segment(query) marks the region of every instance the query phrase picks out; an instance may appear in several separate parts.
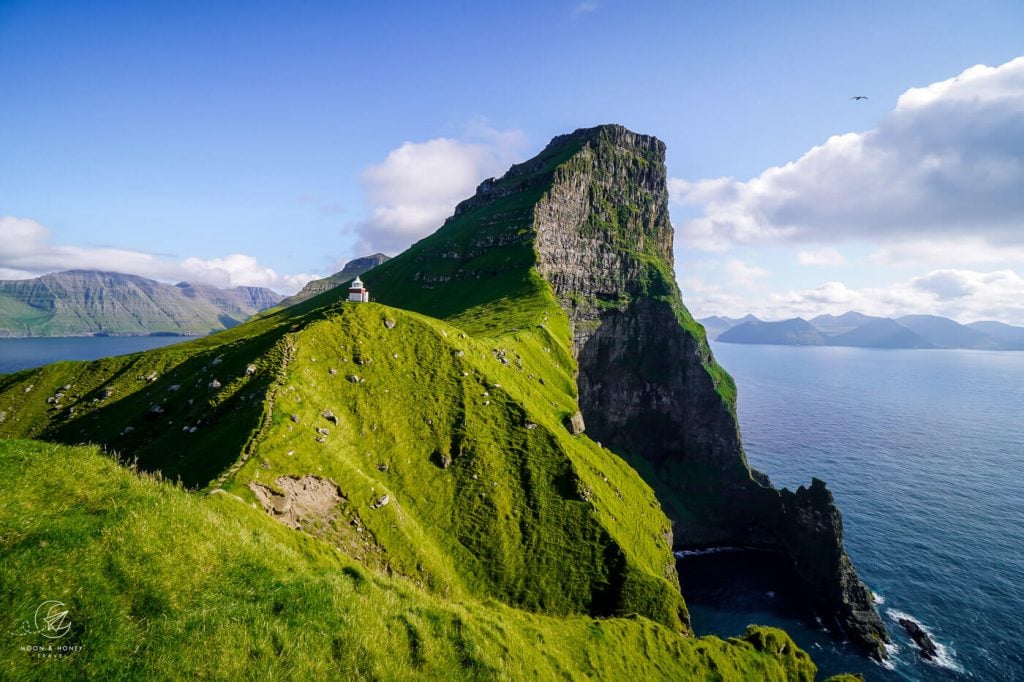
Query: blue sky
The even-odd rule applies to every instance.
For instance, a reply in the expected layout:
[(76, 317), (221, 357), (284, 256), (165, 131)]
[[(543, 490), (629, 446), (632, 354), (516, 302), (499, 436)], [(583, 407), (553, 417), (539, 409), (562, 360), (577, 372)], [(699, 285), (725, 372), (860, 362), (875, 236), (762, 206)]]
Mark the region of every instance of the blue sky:
[[(450, 207), (481, 179), (537, 152), (553, 135), (597, 123), (618, 122), (667, 142), (678, 239), (678, 275), (687, 301), (698, 314), (756, 312), (774, 318), (854, 305), (889, 315), (914, 306), (963, 318), (993, 317), (1024, 323), (1024, 309), (1012, 303), (1021, 275), (1024, 225), (1013, 200), (979, 232), (967, 224), (871, 231), (850, 225), (866, 216), (823, 214), (812, 198), (833, 206), (832, 192), (849, 180), (835, 169), (800, 163), (777, 188), (747, 184), (770, 168), (796, 161), (835, 134), (866, 133), (871, 154), (890, 157), (901, 125), (930, 126), (939, 114), (912, 116), (896, 109), (906, 90), (944, 81), (979, 63), (998, 68), (1024, 53), (1024, 5), (1018, 2), (784, 3), (608, 2), (430, 3), (0, 2), (0, 277), (23, 277), (66, 267), (107, 266), (172, 281), (187, 277), (222, 284), (264, 284), (285, 292), (367, 250), (397, 250), (439, 224)], [(955, 115), (992, 121), (992, 139), (1016, 130), (990, 111), (993, 106)], [(905, 136), (934, 145), (969, 128)], [(908, 258), (916, 243), (937, 243), (948, 246), (925, 258)], [(1016, 83), (1016, 66), (984, 77), (997, 84)], [(781, 206), (771, 190), (793, 197), (795, 186), (809, 195)], [(724, 223), (769, 215), (756, 229)], [(879, 213), (905, 215), (912, 208), (878, 204)], [(725, 177), (737, 182), (713, 187), (705, 182)], [(920, 165), (933, 156), (924, 153), (905, 162)], [(973, 158), (973, 148), (961, 147), (959, 158)], [(807, 178), (832, 177), (826, 188)]]

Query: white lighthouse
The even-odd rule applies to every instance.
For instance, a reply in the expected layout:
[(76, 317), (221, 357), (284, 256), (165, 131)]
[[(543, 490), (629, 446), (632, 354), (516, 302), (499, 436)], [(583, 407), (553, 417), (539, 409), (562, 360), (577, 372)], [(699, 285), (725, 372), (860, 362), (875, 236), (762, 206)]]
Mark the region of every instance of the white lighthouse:
[(350, 283), (348, 300), (352, 302), (369, 302), (369, 293), (367, 289), (365, 289), (363, 283), (358, 276)]

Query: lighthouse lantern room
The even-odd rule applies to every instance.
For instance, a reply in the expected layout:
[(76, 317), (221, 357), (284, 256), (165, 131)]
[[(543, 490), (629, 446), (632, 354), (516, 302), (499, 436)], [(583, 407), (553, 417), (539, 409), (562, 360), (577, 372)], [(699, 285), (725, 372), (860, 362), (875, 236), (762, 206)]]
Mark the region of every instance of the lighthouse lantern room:
[(348, 300), (352, 302), (369, 302), (369, 292), (364, 286), (360, 278), (358, 276), (350, 283)]

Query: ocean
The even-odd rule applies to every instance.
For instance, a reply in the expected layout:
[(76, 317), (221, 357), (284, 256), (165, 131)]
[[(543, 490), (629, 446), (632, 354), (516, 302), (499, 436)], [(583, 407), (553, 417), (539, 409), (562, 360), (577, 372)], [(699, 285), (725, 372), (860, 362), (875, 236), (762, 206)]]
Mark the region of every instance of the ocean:
[(112, 336), (106, 337), (15, 338), (0, 338), (0, 374), (13, 372), (63, 360), (92, 360), (104, 357), (138, 352), (194, 339), (197, 337), (175, 336)]
[[(847, 551), (878, 601), (878, 608), (895, 642), (886, 667), (872, 662), (830, 637), (800, 605), (799, 586), (790, 584), (786, 569), (738, 552), (680, 558), (681, 580), (697, 634), (736, 635), (750, 622), (783, 627), (812, 655), (824, 675), (859, 671), (869, 680), (1024, 680), (1024, 353), (957, 350), (876, 350), (849, 348), (712, 344), (716, 357), (738, 383), (740, 424), (749, 461), (780, 486), (795, 488), (816, 476), (827, 481), (843, 513)], [(908, 617), (920, 624), (939, 645), (940, 655), (935, 662), (925, 662), (896, 619)]]

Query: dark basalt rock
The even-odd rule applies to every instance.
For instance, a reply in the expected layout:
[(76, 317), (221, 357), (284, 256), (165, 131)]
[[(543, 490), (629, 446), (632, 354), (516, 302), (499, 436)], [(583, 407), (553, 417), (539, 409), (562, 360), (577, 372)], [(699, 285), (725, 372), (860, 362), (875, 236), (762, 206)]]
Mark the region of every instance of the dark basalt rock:
[[(579, 401), (589, 436), (639, 465), (674, 523), (675, 548), (718, 545), (751, 546), (782, 550), (789, 556), (813, 603), (837, 628), (873, 657), (883, 658), (887, 632), (843, 547), (842, 517), (823, 481), (793, 492), (773, 488), (767, 477), (747, 466), (735, 412), (735, 388), (730, 377), (715, 363), (702, 329), (684, 308), (673, 275), (673, 230), (669, 220), (664, 144), (655, 138), (636, 134), (620, 126), (602, 126), (555, 138), (545, 152), (558, 145), (576, 145), (580, 149), (553, 174), (552, 187), (534, 209), (538, 271), (550, 283), (573, 324), (574, 348), (579, 366)], [(493, 200), (485, 191), (470, 202)]]
[(937, 656), (938, 652), (937, 646), (928, 634), (922, 629), (920, 625), (912, 620), (905, 618), (901, 618), (897, 621), (907, 632), (911, 637), (919, 649), (919, 654), (926, 660), (932, 660)]

